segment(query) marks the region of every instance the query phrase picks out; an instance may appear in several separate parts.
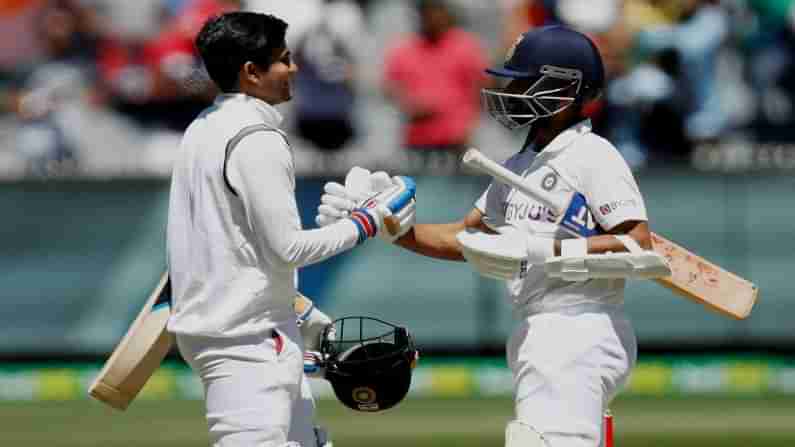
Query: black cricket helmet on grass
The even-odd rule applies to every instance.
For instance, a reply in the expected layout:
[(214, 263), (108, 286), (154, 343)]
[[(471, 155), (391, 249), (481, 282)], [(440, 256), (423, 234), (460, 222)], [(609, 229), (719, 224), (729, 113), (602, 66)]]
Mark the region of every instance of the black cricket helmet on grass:
[(508, 51), (505, 62), (502, 66), (486, 69), (487, 73), (505, 81), (504, 88), (488, 88), (482, 90), (482, 99), (485, 107), (492, 117), (511, 130), (529, 126), (539, 119), (551, 117), (576, 103), (581, 105), (598, 98), (604, 86), (604, 69), (601, 56), (595, 44), (584, 34), (563, 26), (546, 26), (529, 31), (520, 36)]
[(406, 396), (410, 387), (412, 371), (418, 359), (418, 353), (412, 338), (407, 329), (376, 318), (355, 316), (337, 319), (324, 331), (321, 341), (321, 351), (326, 367), (325, 377), (331, 384), (337, 398), (346, 406), (356, 411), (373, 412), (385, 410), (394, 406)]

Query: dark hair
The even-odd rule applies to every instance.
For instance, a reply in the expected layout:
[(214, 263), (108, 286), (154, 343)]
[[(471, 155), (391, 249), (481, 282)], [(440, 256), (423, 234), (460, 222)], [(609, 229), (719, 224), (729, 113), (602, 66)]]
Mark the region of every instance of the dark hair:
[(274, 62), (273, 49), (286, 48), (285, 35), (288, 24), (275, 16), (250, 12), (231, 12), (209, 19), (203, 26), (196, 38), (195, 43), (209, 76), (224, 93), (238, 90), (238, 78), (241, 67), (249, 61), (268, 67)]

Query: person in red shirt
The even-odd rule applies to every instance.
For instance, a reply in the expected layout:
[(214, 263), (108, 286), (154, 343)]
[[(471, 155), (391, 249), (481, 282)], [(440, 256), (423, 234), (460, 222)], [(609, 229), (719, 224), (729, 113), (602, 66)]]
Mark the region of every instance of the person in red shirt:
[(435, 152), (444, 151), (457, 153), (467, 145), (478, 123), (480, 114), (479, 92), (485, 81), (484, 70), (487, 65), (486, 53), (476, 36), (457, 27), (452, 9), (442, 0), (421, 0), (416, 4), (419, 15), (419, 32), (403, 39), (388, 52), (385, 62), (384, 84), (387, 95), (392, 98), (403, 113), (406, 120), (403, 132), (403, 143), (410, 149)]

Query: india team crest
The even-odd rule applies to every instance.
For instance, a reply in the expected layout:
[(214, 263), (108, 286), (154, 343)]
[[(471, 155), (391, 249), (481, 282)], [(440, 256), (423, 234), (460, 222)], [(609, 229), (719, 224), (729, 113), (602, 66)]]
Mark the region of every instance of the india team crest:
[(546, 191), (550, 191), (554, 188), (558, 181), (558, 176), (554, 173), (550, 172), (543, 177), (541, 184), (542, 188)]

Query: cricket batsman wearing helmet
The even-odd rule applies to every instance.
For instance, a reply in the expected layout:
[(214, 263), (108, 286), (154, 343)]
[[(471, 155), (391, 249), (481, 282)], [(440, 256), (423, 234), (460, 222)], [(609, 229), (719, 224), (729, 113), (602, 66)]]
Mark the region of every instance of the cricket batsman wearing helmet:
[[(521, 319), (507, 344), (507, 359), (513, 375), (516, 419), (507, 425), (506, 447), (597, 447), (602, 437), (602, 418), (610, 401), (626, 381), (636, 361), (636, 338), (623, 309), (625, 278), (640, 277), (643, 273), (631, 263), (615, 263), (609, 252), (627, 259), (634, 253), (648, 253), (651, 243), (644, 201), (630, 169), (612, 144), (591, 131), (591, 124), (582, 109), (601, 94), (604, 84), (603, 62), (597, 48), (588, 37), (563, 26), (537, 28), (522, 35), (508, 53), (504, 65), (487, 70), (503, 86), (482, 90), (483, 102), (491, 116), (509, 129), (530, 129), (522, 149), (502, 165), (550, 194), (577, 191), (586, 207), (564, 222), (542, 202), (495, 180), (475, 203), (472, 211), (460, 221), (446, 224), (418, 224), (395, 243), (423, 255), (450, 260), (466, 260), (484, 276), (505, 280), (510, 300)], [(551, 277), (544, 268), (546, 260), (562, 255), (564, 259), (583, 261), (575, 277)], [(321, 208), (320, 223), (330, 223), (334, 214)], [(625, 265), (625, 270), (616, 272), (615, 265)], [(603, 279), (609, 269), (613, 278)]]
[[(381, 232), (386, 217), (393, 213), (408, 219), (414, 211), (414, 190), (412, 181), (380, 175), (383, 192), (358, 201), (350, 213), (325, 228), (302, 230), (296, 203), (293, 154), (285, 133), (279, 129), (282, 117), (274, 106), (291, 99), (291, 79), (297, 70), (285, 42), (286, 23), (274, 16), (247, 12), (233, 12), (208, 20), (195, 40), (208, 74), (222, 92), (187, 128), (173, 169), (167, 231), (168, 256), (174, 303), (167, 329), (175, 334), (180, 353), (203, 382), (210, 439), (216, 447), (305, 447), (330, 446), (313, 426), (314, 405), (304, 373), (304, 349), (315, 349), (330, 320), (305, 303), (300, 318), (305, 320), (299, 331), (293, 306), (297, 293), (297, 269), (355, 247)], [(400, 224), (392, 237), (405, 233), (410, 227)]]

